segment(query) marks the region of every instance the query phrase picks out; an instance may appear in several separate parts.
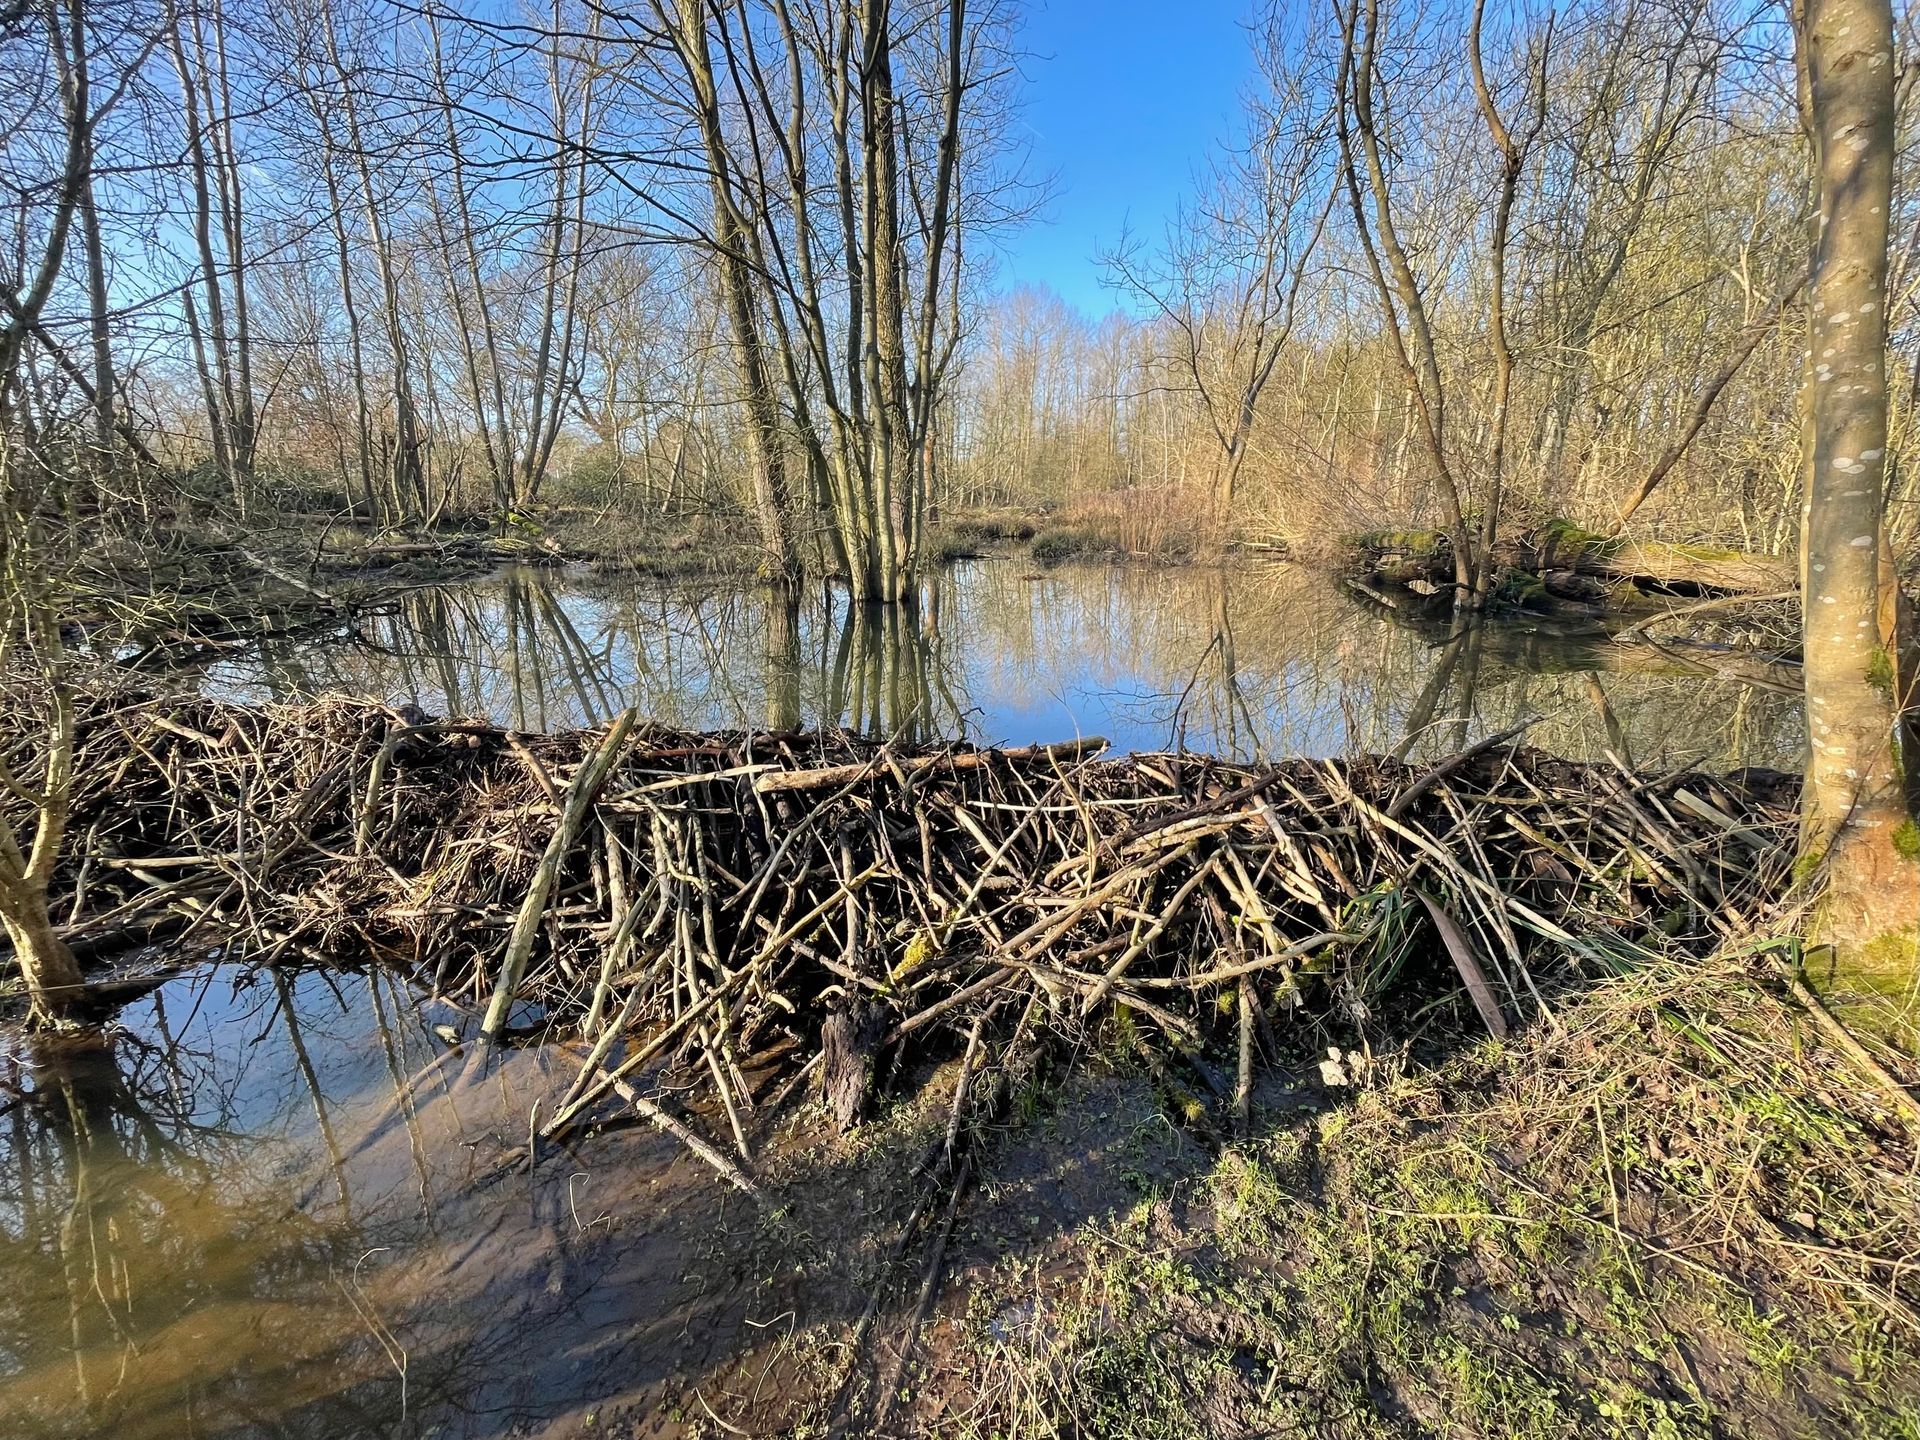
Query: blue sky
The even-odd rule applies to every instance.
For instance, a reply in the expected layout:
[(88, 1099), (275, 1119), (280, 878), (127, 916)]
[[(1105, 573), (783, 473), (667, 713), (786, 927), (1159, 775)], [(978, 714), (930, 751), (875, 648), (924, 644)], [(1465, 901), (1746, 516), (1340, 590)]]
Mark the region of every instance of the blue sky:
[(1115, 308), (1115, 298), (1100, 285), (1094, 254), (1117, 241), (1124, 225), (1155, 238), (1212, 143), (1229, 135), (1240, 89), (1253, 71), (1244, 0), (1029, 0), (1020, 38), (1027, 57), (1024, 116), (1034, 177), (1052, 176), (1055, 194), (1041, 217), (1005, 241), (1000, 284), (1044, 284), (1093, 316)]

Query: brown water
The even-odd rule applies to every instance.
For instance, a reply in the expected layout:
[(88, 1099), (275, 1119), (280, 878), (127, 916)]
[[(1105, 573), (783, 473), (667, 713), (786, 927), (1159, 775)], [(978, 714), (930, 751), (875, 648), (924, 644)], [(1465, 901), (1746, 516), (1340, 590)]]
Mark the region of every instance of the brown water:
[(101, 1039), (82, 1045), (12, 1039), (0, 1059), (0, 1432), (10, 1440), (98, 1435), (143, 1440), (196, 1436), (471, 1436), (672, 1433), (669, 1395), (702, 1378), (720, 1404), (722, 1357), (742, 1360), (782, 1330), (761, 1324), (741, 1275), (722, 1273), (711, 1242), (745, 1218), (679, 1150), (649, 1130), (597, 1136), (580, 1154), (550, 1153), (531, 1175), (522, 1163), (534, 1104), (549, 1113), (578, 1063), (557, 1049), (491, 1055), (450, 1047), (432, 1028), (468, 1024), (388, 981), (313, 972), (283, 975), (224, 966), (181, 977), (129, 1007)]
[(1642, 647), (1614, 646), (1601, 631), (1511, 620), (1452, 635), (1444, 621), (1410, 623), (1309, 570), (1280, 565), (1238, 569), (1071, 565), (1040, 571), (1026, 558), (1002, 557), (952, 566), (911, 609), (855, 607), (835, 590), (811, 589), (791, 609), (736, 585), (601, 579), (567, 572), (515, 569), (473, 583), (419, 590), (346, 636), (285, 646), (216, 668), (209, 684), (221, 694), (292, 699), (331, 689), (417, 704), (432, 713), (482, 714), (521, 729), (548, 729), (598, 722), (627, 706), (688, 729), (843, 722), (880, 733), (1022, 744), (1099, 733), (1123, 749), (1189, 748), (1247, 758), (1397, 747), (1432, 754), (1535, 715), (1532, 742), (1577, 758), (1626, 749), (1637, 764), (1797, 765), (1803, 733), (1794, 695), (1699, 673)]

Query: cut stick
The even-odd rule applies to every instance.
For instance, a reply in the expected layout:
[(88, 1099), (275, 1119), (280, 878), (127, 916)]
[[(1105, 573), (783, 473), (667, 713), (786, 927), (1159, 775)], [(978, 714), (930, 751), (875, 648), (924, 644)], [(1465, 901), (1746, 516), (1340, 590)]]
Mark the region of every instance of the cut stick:
[(505, 1026), (516, 993), (519, 989), (559, 868), (635, 722), (636, 712), (630, 709), (621, 713), (592, 759), (575, 774), (566, 792), (561, 818), (535, 872), (508, 943), (481, 1031), (488, 1040), (496, 1040)]
[(934, 769), (974, 770), (997, 759), (1014, 761), (1049, 758), (1078, 758), (1104, 750), (1108, 743), (1103, 737), (1086, 737), (1078, 740), (1014, 749), (942, 753), (895, 761), (884, 755), (867, 762), (805, 770), (778, 770), (757, 776), (753, 788), (763, 794), (787, 791), (803, 791), (843, 784), (883, 773), (913, 774)]
[(763, 1209), (772, 1209), (772, 1203), (766, 1193), (742, 1168), (700, 1135), (622, 1078), (610, 1077), (612, 1088), (641, 1115), (665, 1133), (678, 1140), (691, 1152), (710, 1166), (725, 1180), (750, 1198)]

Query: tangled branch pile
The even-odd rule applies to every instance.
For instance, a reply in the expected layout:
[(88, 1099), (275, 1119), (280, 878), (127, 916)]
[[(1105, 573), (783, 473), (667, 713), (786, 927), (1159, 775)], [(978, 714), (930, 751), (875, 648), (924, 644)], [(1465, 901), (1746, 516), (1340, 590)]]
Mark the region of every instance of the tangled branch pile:
[(1793, 782), (1770, 775), (1640, 777), (1519, 749), (1511, 732), (1426, 770), (1374, 757), (1250, 768), (1183, 753), (1096, 759), (1099, 741), (1008, 751), (893, 747), (847, 734), (672, 733), (624, 718), (605, 730), (535, 736), (346, 700), (256, 709), (203, 700), (93, 700), (82, 716), (72, 850), (59, 884), (83, 949), (177, 925), (270, 963), (304, 957), (395, 966), (485, 1016), (489, 1032), (572, 1024), (590, 1053), (572, 1100), (548, 1128), (563, 1125), (612, 1090), (657, 1111), (627, 1079), (675, 1065), (709, 1089), (745, 1153), (749, 1113), (774, 1085), (817, 1069), (843, 1123), (858, 1117), (879, 1059), (907, 1046), (965, 1048), (968, 1075), (1005, 1068), (1047, 1034), (1077, 1035), (1116, 1012), (1161, 1055), (1198, 1056), (1215, 1044), (1239, 1055), (1239, 1082), (1210, 1081), (1243, 1115), (1254, 1058), (1283, 1016), (1329, 1004), (1363, 1017), (1409, 965), (1452, 964), (1489, 1029), (1536, 1010), (1566, 967), (1620, 969), (1655, 945), (1701, 951), (1748, 926), (1787, 880)]

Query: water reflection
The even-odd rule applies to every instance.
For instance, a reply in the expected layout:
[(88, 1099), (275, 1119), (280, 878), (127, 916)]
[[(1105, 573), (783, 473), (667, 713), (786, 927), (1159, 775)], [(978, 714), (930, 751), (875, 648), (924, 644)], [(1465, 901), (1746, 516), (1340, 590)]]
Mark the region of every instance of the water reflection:
[(577, 1071), (577, 1056), (542, 1047), (485, 1055), (445, 1039), (471, 1028), (471, 1017), (413, 994), (391, 977), (245, 971), (228, 966), (180, 977), (126, 1007), (115, 1025), (86, 1044), (0, 1034), (0, 1376), (0, 1434), (25, 1440), (90, 1437), (483, 1437), (600, 1431), (611, 1414), (648, 1415), (677, 1381), (749, 1360), (770, 1335), (752, 1324), (749, 1259), (723, 1262), (708, 1252), (743, 1206), (650, 1128), (600, 1135), (582, 1156), (550, 1153), (529, 1173), (524, 1150), (534, 1115), (550, 1114)]
[(289, 699), (337, 689), (538, 730), (602, 721), (629, 704), (666, 723), (692, 728), (848, 724), (882, 735), (1022, 743), (1097, 733), (1130, 750), (1183, 746), (1246, 758), (1366, 748), (1432, 755), (1537, 713), (1534, 741), (1581, 758), (1609, 751), (1650, 765), (1697, 760), (1794, 766), (1802, 741), (1794, 696), (1697, 674), (1648, 650), (1614, 646), (1600, 633), (1558, 633), (1543, 625), (1465, 625), (1388, 613), (1310, 572), (1283, 566), (1252, 570), (1068, 567), (1036, 574), (1023, 559), (966, 562), (929, 581), (911, 605), (869, 608), (828, 587), (783, 592), (514, 569), (472, 584), (414, 592), (348, 642), (283, 644), (262, 659), (220, 667), (209, 682), (217, 692)]
[[(0, 1062), (9, 1125), (0, 1148), (0, 1260), (10, 1283), (0, 1290), (0, 1408), (11, 1436), (216, 1434), (258, 1422), (263, 1433), (320, 1435), (387, 1432), (401, 1411), (393, 1386), (368, 1385), (367, 1331), (354, 1288), (360, 1249), (343, 1186), (337, 1202), (301, 1210), (275, 1175), (297, 1152), (280, 1149), (269, 1114), (279, 1083), (235, 1060), (264, 1041), (274, 1054), (290, 1039), (312, 1101), (320, 1104), (319, 1080), (298, 1036), (295, 1008), (283, 988), (267, 986), (201, 1007), (207, 996), (163, 991), (139, 1003), (139, 1023), (88, 1036), (22, 1038)], [(223, 1036), (213, 1029), (213, 1016), (235, 1028)], [(189, 1006), (184, 1016), (170, 1013), (169, 1000)]]

